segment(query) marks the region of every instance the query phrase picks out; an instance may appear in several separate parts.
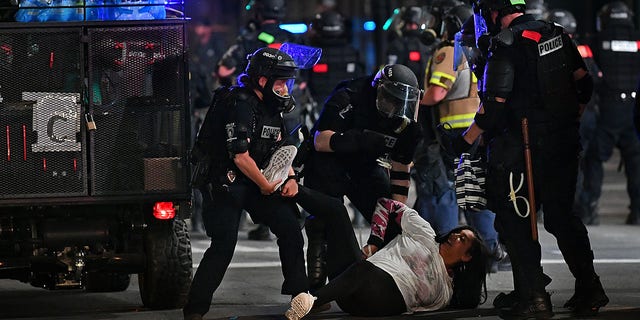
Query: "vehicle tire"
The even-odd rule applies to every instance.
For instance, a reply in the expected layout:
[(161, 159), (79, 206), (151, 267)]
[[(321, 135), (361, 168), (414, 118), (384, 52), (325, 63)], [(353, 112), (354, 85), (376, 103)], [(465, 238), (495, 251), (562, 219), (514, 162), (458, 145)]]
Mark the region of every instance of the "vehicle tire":
[(185, 305), (192, 277), (192, 259), (190, 239), (185, 220), (175, 219), (170, 221), (154, 221), (150, 223), (145, 235), (144, 244), (146, 256), (146, 265), (144, 273), (139, 274), (139, 285), (142, 301), (145, 306), (152, 309), (169, 309), (180, 308)]
[(130, 278), (131, 278), (129, 274), (119, 273), (95, 272), (89, 272), (85, 274), (84, 283), (85, 281), (85, 290), (91, 292), (116, 292), (123, 291), (127, 289), (130, 283)]

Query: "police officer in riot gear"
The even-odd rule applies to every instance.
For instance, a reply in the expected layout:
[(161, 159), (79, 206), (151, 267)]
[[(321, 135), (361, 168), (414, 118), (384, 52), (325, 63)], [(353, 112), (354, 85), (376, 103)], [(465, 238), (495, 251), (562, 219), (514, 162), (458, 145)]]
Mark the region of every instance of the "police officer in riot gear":
[(401, 64), (410, 68), (415, 74), (418, 80), (419, 87), (423, 88), (424, 77), (429, 57), (430, 48), (419, 40), (423, 27), (426, 22), (425, 17), (426, 14), (421, 7), (415, 6), (411, 6), (402, 9), (401, 18), (401, 29), (400, 36), (395, 38), (388, 44), (387, 53), (387, 64)]
[(236, 76), (243, 72), (247, 63), (246, 56), (259, 48), (266, 46), (277, 48), (284, 42), (297, 42), (295, 35), (285, 30), (279, 28), (280, 21), (285, 17), (286, 11), (286, 0), (254, 0), (253, 6), (254, 16), (254, 20), (250, 21), (247, 27), (241, 30), (235, 44), (228, 48), (218, 63), (218, 67), (217, 74), (221, 84), (226, 85), (231, 85)]
[(626, 220), (627, 224), (640, 225), (640, 143), (633, 122), (633, 101), (637, 94), (635, 86), (640, 69), (640, 50), (637, 44), (640, 39), (640, 32), (635, 30), (632, 13), (622, 1), (616, 1), (603, 6), (598, 15), (598, 25), (597, 44), (594, 48), (594, 56), (603, 73), (603, 83), (598, 88), (600, 103), (595, 136), (585, 152), (583, 193), (579, 196), (580, 206), (583, 210), (583, 218), (588, 224), (597, 223), (597, 209), (602, 187), (603, 177), (602, 163), (611, 157), (614, 146), (621, 150), (627, 181), (627, 190), (630, 200), (630, 212)]
[[(475, 3), (477, 38), (490, 37), (490, 52), (484, 74), (481, 106), (476, 115), (473, 123), (454, 145), (459, 152), (467, 149), (482, 133), (488, 142), (487, 195), (490, 209), (496, 213), (496, 228), (503, 239), (512, 263), (514, 281), (513, 304), (501, 305), (500, 315), (505, 318), (551, 318), (553, 313), (549, 295), (545, 291), (545, 279), (540, 262), (541, 254), (535, 226), (528, 215), (544, 205), (544, 227), (554, 236), (569, 268), (576, 280), (575, 293), (565, 305), (578, 316), (596, 314), (608, 301), (593, 265), (593, 255), (585, 226), (571, 210), (575, 188), (580, 146), (578, 129), (581, 106), (590, 100), (592, 89), (592, 80), (574, 44), (561, 27), (535, 19), (525, 13), (525, 0), (480, 0)], [(529, 193), (527, 179), (531, 180), (537, 206), (531, 210), (529, 202), (534, 200)], [(530, 163), (525, 155), (525, 150), (530, 150)], [(529, 143), (524, 143), (525, 132)]]
[[(444, 134), (460, 134), (471, 124), (480, 103), (477, 87), (477, 79), (472, 72), (466, 59), (459, 49), (459, 44), (454, 51), (454, 37), (461, 35), (459, 31), (467, 19), (473, 23), (471, 6), (463, 4), (444, 11), (442, 19), (444, 23), (442, 39), (429, 62), (427, 73), (425, 94), (421, 102), (424, 108), (428, 108), (437, 122), (433, 124), (422, 124), (428, 126), (440, 125), (446, 128)], [(432, 225), (437, 234), (445, 234), (459, 225), (459, 212), (453, 180), (454, 160), (448, 153), (442, 151), (439, 137), (432, 139), (424, 139), (415, 156), (413, 177), (416, 182), (417, 195), (415, 207), (419, 214)], [(497, 260), (504, 258), (504, 253), (498, 242), (498, 235), (494, 228), (494, 220), (495, 214), (485, 208), (477, 208), (473, 210), (463, 210), (468, 224), (476, 228), (496, 261), (492, 266), (497, 271)]]
[[(316, 14), (311, 26), (311, 34), (310, 43), (311, 45), (322, 49), (322, 56), (317, 64), (308, 74), (307, 82), (314, 100), (320, 106), (339, 82), (344, 80), (353, 79), (364, 75), (364, 67), (360, 59), (360, 55), (357, 49), (350, 44), (345, 19), (339, 12), (330, 10)], [(313, 110), (315, 116), (314, 123), (320, 110)]]
[[(282, 144), (283, 132), (283, 112), (291, 111), (294, 105), (293, 99), (288, 92), (292, 86), (297, 66), (291, 56), (279, 50), (267, 47), (256, 50), (249, 58), (249, 64), (238, 80), (239, 86), (230, 87), (223, 97), (214, 98), (215, 104), (211, 107), (199, 132), (194, 154), (209, 156), (209, 170), (202, 171), (206, 176), (200, 190), (203, 195), (203, 218), (207, 234), (212, 238), (210, 247), (206, 251), (193, 279), (187, 303), (183, 310), (186, 319), (200, 319), (210, 308), (212, 295), (220, 284), (233, 255), (236, 244), (240, 218), (243, 209), (249, 212), (253, 220), (266, 224), (277, 237), (284, 281), (281, 293), (294, 296), (308, 290), (303, 248), (304, 242), (300, 228), (298, 207), (292, 198), (298, 193), (296, 179), (286, 179), (277, 192), (276, 188), (283, 180), (268, 181), (261, 171), (266, 166), (274, 148)], [(202, 156), (195, 160), (208, 159)], [(289, 169), (292, 178), (293, 170)]]
[[(342, 200), (346, 195), (366, 220), (370, 222), (378, 197), (390, 197), (406, 203), (410, 184), (409, 165), (412, 160), (415, 147), (421, 139), (420, 129), (415, 120), (415, 113), (421, 94), (415, 74), (405, 65), (385, 65), (377, 74), (340, 82), (326, 102), (319, 119), (312, 130), (315, 150), (307, 161), (304, 182), (306, 186)], [(312, 288), (324, 285), (325, 279), (324, 257), (316, 250), (321, 250), (323, 246), (309, 245), (307, 254)], [(321, 242), (325, 236), (325, 228), (324, 221), (318, 217), (307, 218), (306, 229), (310, 244)], [(391, 225), (387, 235), (390, 239), (399, 232), (398, 226)]]
[[(249, 23), (247, 27), (241, 30), (235, 44), (228, 48), (218, 63), (217, 70), (217, 75), (221, 84), (226, 85), (231, 85), (233, 81), (245, 68), (247, 62), (246, 56), (259, 48), (267, 46), (274, 48), (279, 48), (282, 43), (289, 42), (299, 42), (295, 35), (279, 27), (280, 21), (286, 16), (286, 0), (254, 0), (253, 5), (251, 9), (254, 13), (254, 19)], [(247, 233), (250, 240), (267, 240), (271, 237), (267, 226), (263, 225), (260, 225)], [(287, 114), (284, 119), (292, 121), (287, 121), (288, 129), (293, 129), (294, 125), (293, 122), (297, 122), (298, 114)], [(299, 108), (296, 112), (300, 112)]]

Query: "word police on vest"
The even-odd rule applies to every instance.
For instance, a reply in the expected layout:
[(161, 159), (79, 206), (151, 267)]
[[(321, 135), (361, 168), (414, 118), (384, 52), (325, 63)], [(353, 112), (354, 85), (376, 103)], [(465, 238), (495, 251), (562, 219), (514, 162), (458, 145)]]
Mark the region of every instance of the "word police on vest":
[(563, 43), (562, 38), (561, 36), (556, 36), (558, 37), (553, 38), (538, 45), (539, 51), (539, 56), (543, 56), (550, 53), (555, 51), (558, 50), (563, 47)]

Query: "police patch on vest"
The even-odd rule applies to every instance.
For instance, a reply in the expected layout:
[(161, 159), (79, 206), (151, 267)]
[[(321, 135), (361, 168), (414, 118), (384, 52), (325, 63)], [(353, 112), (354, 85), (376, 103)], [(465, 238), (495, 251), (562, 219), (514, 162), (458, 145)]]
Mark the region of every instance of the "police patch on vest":
[(635, 41), (616, 40), (612, 40), (611, 43), (611, 51), (618, 52), (636, 52), (639, 50), (640, 44)]
[(280, 134), (280, 129), (279, 127), (267, 126), (263, 126), (261, 134), (261, 138), (272, 139), (273, 139), (277, 138)]
[(553, 38), (538, 45), (539, 52), (539, 56), (543, 56), (553, 52), (562, 48), (563, 46), (562, 36), (558, 36), (554, 38)]
[(235, 123), (229, 123), (225, 125), (226, 135), (227, 133), (227, 138), (232, 138), (234, 137), (235, 129)]

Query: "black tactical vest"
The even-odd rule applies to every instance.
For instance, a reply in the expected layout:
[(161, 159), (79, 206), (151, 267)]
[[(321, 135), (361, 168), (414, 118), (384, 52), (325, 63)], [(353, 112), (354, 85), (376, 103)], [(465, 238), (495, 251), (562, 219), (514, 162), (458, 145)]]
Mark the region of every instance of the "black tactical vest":
[(606, 93), (613, 94), (629, 93), (635, 90), (635, 86), (640, 72), (640, 32), (629, 28), (614, 28), (601, 31), (598, 35), (597, 47), (594, 53), (599, 66), (603, 73), (603, 84), (602, 88)]
[(320, 46), (322, 49), (322, 56), (318, 63), (314, 66), (309, 74), (308, 84), (311, 90), (314, 100), (321, 106), (325, 100), (340, 81), (357, 78), (363, 75), (363, 69), (360, 62), (357, 50), (347, 43), (340, 45), (328, 45)]

